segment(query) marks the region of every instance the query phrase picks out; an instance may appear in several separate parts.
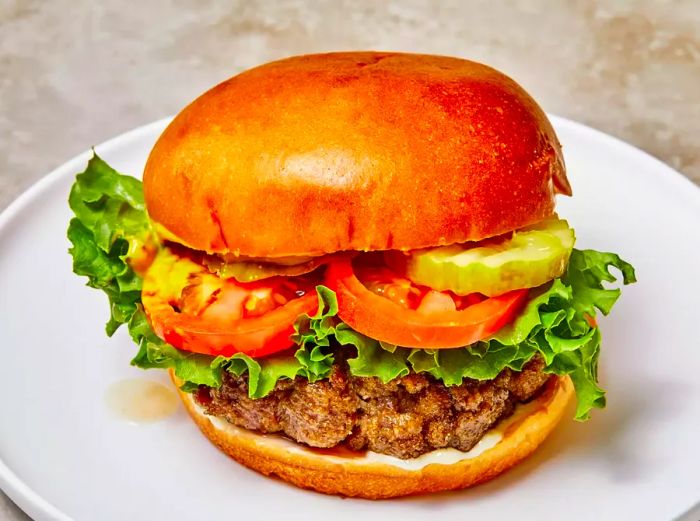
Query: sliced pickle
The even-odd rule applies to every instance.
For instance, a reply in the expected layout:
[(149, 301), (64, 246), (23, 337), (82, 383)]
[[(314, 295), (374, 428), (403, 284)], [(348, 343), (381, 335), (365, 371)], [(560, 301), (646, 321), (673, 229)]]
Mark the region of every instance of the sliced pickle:
[(209, 256), (203, 262), (211, 272), (217, 274), (223, 278), (234, 278), (240, 282), (250, 282), (276, 276), (296, 276), (308, 273), (314, 270), (327, 261), (324, 257), (317, 257), (300, 264), (274, 264), (270, 263), (249, 261), (227, 262), (218, 258), (213, 256)]
[(450, 290), (459, 295), (479, 293), (489, 296), (499, 295), (515, 289), (535, 287), (562, 275), (566, 269), (575, 240), (574, 232), (564, 219), (550, 219), (513, 232), (511, 237), (474, 246), (464, 244), (414, 251), (408, 257), (406, 267), (407, 276), (414, 282), (441, 291)]

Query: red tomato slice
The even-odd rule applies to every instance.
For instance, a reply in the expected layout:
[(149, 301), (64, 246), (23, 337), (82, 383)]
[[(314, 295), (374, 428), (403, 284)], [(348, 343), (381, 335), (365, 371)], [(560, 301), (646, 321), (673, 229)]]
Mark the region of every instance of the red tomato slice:
[[(258, 357), (271, 354), (292, 347), (293, 323), (303, 313), (314, 314), (318, 307), (318, 300), (311, 283), (280, 277), (276, 277), (252, 283), (239, 283), (231, 279), (223, 280), (207, 272), (187, 259), (172, 260), (159, 268), (157, 260), (145, 276), (141, 302), (156, 334), (170, 344), (179, 349), (201, 354), (230, 356), (239, 352)], [(185, 271), (194, 265), (193, 270), (186, 278), (190, 284), (179, 290), (167, 289), (167, 281), (176, 263), (185, 264)]]
[(326, 284), (336, 292), (339, 306), (338, 317), (354, 329), (374, 339), (405, 347), (432, 348), (452, 348), (465, 346), (488, 337), (512, 320), (525, 300), (528, 290), (517, 290), (495, 297), (488, 298), (459, 310), (446, 304), (446, 299), (429, 293), (423, 298), (428, 300), (422, 308), (413, 309), (389, 298), (377, 294), (364, 286), (356, 276), (351, 259), (342, 259), (330, 264), (326, 272)]

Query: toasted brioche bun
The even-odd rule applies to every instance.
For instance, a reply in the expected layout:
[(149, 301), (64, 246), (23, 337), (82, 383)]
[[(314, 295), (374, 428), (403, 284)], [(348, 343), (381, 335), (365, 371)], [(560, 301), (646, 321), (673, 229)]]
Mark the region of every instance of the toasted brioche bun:
[(299, 56), (263, 65), (240, 74), (211, 89), (185, 108), (164, 131), (150, 154), (144, 173), (144, 188), (148, 212), (165, 237), (202, 251), (253, 257), (307, 256), (346, 250), (414, 249), (483, 239), (540, 221), (554, 213), (554, 193), (570, 194), (559, 143), (547, 117), (533, 99), (512, 79), (485, 65), (457, 58), (395, 53), (355, 52)]
[[(383, 462), (367, 461), (366, 457), (356, 458), (335, 456), (317, 452), (278, 436), (265, 436), (236, 427), (223, 420), (205, 415), (189, 393), (179, 392), (187, 410), (205, 436), (225, 453), (240, 463), (265, 475), (278, 477), (299, 487), (330, 494), (371, 499), (379, 499), (466, 488), (489, 480), (512, 467), (531, 454), (557, 425), (573, 395), (573, 385), (568, 377), (551, 377), (541, 395), (527, 405), (520, 405), (511, 419), (505, 420), (498, 428), (503, 437), (496, 444), (473, 457), (448, 464), (431, 463), (414, 470), (400, 465), (401, 460), (384, 456), (378, 458)], [(171, 371), (173, 382), (179, 383)], [(399, 465), (384, 462), (395, 460)]]

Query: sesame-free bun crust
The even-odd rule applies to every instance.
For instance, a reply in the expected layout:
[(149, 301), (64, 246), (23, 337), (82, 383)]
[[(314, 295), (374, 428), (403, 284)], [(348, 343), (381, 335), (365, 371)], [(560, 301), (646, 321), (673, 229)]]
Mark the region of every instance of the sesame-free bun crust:
[(533, 411), (507, 427), (500, 442), (475, 457), (450, 464), (430, 464), (419, 470), (407, 470), (390, 464), (365, 462), (361, 459), (334, 457), (303, 449), (298, 444), (283, 444), (271, 442), (275, 437), (265, 436), (237, 428), (221, 428), (197, 407), (191, 395), (180, 391), (181, 397), (189, 413), (206, 437), (234, 460), (265, 475), (278, 477), (299, 487), (330, 494), (371, 499), (378, 499), (461, 489), (487, 481), (514, 466), (533, 452), (559, 422), (573, 393), (573, 387), (569, 378), (552, 377), (543, 392), (528, 409)]
[(440, 56), (369, 52), (350, 52), (300, 56), (269, 63), (239, 74), (208, 91), (180, 112), (159, 138), (150, 155), (144, 173), (144, 189), (149, 215), (166, 237), (199, 250), (252, 257), (316, 255), (344, 250), (413, 249), (482, 239), (534, 223), (554, 213), (554, 193), (570, 194), (559, 143), (549, 122), (540, 107), (516, 82), (494, 69), (475, 62)]

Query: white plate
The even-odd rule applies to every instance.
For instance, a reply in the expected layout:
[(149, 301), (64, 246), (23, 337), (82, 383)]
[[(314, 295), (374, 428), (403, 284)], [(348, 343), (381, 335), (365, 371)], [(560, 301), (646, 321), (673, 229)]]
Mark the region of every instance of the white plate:
[[(615, 251), (637, 266), (639, 283), (626, 289), (611, 317), (603, 321), (602, 381), (609, 392), (609, 407), (587, 423), (564, 422), (534, 457), (495, 481), (468, 491), (392, 501), (345, 500), (302, 491), (240, 467), (209, 445), (181, 410), (164, 422), (138, 426), (119, 419), (104, 405), (104, 391), (113, 382), (134, 376), (167, 381), (162, 371), (143, 372), (128, 365), (135, 349), (124, 330), (109, 340), (102, 331), (108, 313), (106, 298), (72, 274), (65, 231), (70, 216), (66, 198), (75, 173), (82, 170), (90, 154), (84, 153), (53, 172), (24, 194), (0, 218), (0, 378), (3, 388), (0, 409), (0, 486), (35, 519), (117, 520), (166, 519), (170, 521), (200, 519), (380, 519), (425, 520), (427, 515), (447, 519), (603, 519), (668, 520), (684, 513), (700, 500), (700, 305), (700, 191), (678, 173), (635, 148), (571, 121), (553, 118), (564, 149), (576, 197), (559, 199), (559, 210), (576, 228), (579, 246)], [(167, 121), (161, 121), (132, 131), (97, 147), (97, 152), (120, 171), (140, 174), (148, 152)]]

